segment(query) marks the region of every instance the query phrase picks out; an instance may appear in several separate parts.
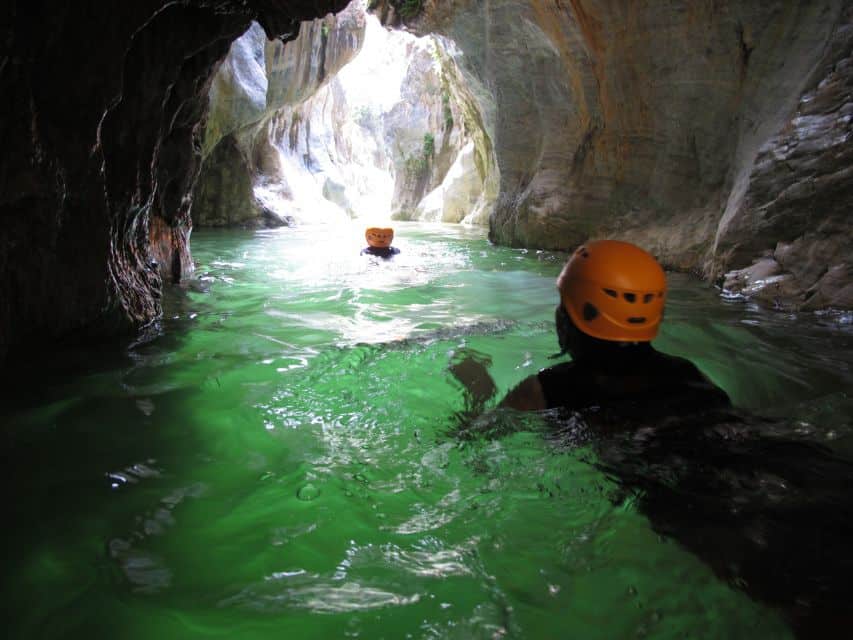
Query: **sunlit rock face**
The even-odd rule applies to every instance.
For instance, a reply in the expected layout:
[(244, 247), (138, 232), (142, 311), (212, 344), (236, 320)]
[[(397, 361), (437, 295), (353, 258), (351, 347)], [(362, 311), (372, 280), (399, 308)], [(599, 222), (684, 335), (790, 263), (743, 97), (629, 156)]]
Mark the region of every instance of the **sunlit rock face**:
[[(641, 243), (674, 267), (699, 271), (711, 279), (771, 255), (789, 282), (786, 304), (797, 306), (853, 305), (849, 297), (851, 228), (849, 179), (850, 11), (842, 1), (802, 2), (692, 1), (548, 0), (424, 0), (421, 14), (403, 21), (419, 33), (441, 33), (458, 44), (463, 71), (488, 88), (494, 103), (481, 109), (490, 123), (500, 179), (498, 202), (490, 222), (491, 239), (511, 245), (568, 249), (590, 237), (617, 237)], [(401, 18), (382, 0), (375, 9), (389, 24), (400, 26)]]
[(25, 350), (29, 345), (82, 335), (103, 335), (135, 329), (159, 317), (162, 281), (181, 279), (192, 267), (187, 242), (190, 226), (190, 198), (198, 170), (201, 145), (199, 124), (207, 108), (211, 77), (233, 41), (256, 19), (271, 37), (294, 35), (297, 22), (343, 8), (345, 0), (278, 2), (258, 0), (177, 3), (153, 0), (119, 3), (99, 1), (65, 3), (33, 0), (5, 3), (0, 11), (0, 124), (4, 148), (0, 163), (0, 360), (10, 348)]
[[(470, 89), (458, 73), (452, 43), (385, 30), (374, 17), (365, 14), (365, 1), (357, 0), (339, 15), (304, 23), (296, 40), (285, 44), (264, 41), (262, 33), (252, 28), (233, 46), (214, 83), (211, 95), (211, 120), (206, 131), (206, 156), (192, 217), (198, 225), (267, 224), (276, 219), (301, 222), (332, 221), (359, 217), (377, 221), (386, 218), (485, 223), (497, 193), (496, 169), (489, 140)], [(247, 199), (245, 185), (253, 184), (253, 197)], [(265, 105), (257, 98), (265, 91)]]
[[(293, 218), (288, 214), (266, 206), (263, 175), (280, 176), (282, 167), (270, 139), (270, 128), (275, 126), (276, 112), (286, 105), (300, 102), (313, 95), (357, 53), (361, 46), (364, 30), (363, 14), (349, 7), (335, 15), (329, 15), (315, 21), (306, 21), (300, 25), (297, 38), (288, 48), (280, 41), (268, 41), (260, 25), (254, 24), (234, 43), (214, 79), (209, 96), (211, 113), (204, 129), (203, 166), (196, 188), (192, 217), (195, 226), (250, 226), (284, 224)], [(276, 183), (277, 194), (286, 193), (286, 185)], [(258, 181), (262, 183), (256, 197), (255, 186)]]

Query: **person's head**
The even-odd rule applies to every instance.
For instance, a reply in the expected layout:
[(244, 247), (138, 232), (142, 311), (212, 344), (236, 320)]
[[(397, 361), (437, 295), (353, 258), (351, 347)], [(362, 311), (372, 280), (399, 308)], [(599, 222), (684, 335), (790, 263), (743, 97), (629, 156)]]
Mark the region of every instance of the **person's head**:
[(662, 320), (666, 295), (666, 279), (663, 269), (653, 256), (635, 245), (611, 239), (587, 242), (576, 250), (564, 267), (557, 280), (561, 301), (556, 314), (557, 331), (561, 349), (576, 357), (598, 347), (616, 344), (647, 343), (656, 337)]
[(394, 238), (394, 231), (392, 228), (368, 227), (365, 232), (365, 237), (369, 246), (373, 248), (389, 248)]

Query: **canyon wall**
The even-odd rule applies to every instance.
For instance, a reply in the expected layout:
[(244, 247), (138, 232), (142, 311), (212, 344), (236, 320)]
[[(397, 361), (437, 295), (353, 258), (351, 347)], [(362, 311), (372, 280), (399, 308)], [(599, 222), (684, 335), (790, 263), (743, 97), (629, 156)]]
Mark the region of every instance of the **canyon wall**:
[[(450, 161), (442, 178), (431, 173), (412, 215), (445, 219), (428, 198), (449, 176), (470, 175), (474, 166), (491, 198), (490, 233), (494, 242), (565, 250), (590, 237), (618, 237), (642, 243), (675, 268), (689, 269), (777, 305), (805, 308), (853, 307), (851, 280), (850, 149), (853, 12), (850, 1), (636, 0), (423, 0), (420, 4), (370, 0), (374, 11), (391, 27), (436, 36), (457, 70), (454, 127), (468, 127), (459, 167)], [(289, 65), (280, 66), (277, 88), (260, 101), (261, 84), (205, 119), (215, 72), (234, 41), (256, 20), (262, 28), (264, 69), (282, 44), (268, 41), (295, 38), (301, 22), (344, 9), (347, 1), (195, 0), (178, 3), (155, 0), (122, 3), (35, 0), (6, 2), (0, 10), (0, 130), (4, 143), (0, 174), (0, 355), (32, 344), (133, 330), (157, 319), (163, 282), (182, 280), (193, 269), (188, 246), (192, 200), (202, 159), (218, 155), (217, 166), (243, 163), (245, 170), (217, 176), (208, 193), (195, 192), (200, 202), (216, 202), (218, 190), (243, 200), (254, 187), (246, 173), (277, 158), (257, 142), (260, 129), (243, 124), (285, 101), (301, 102), (299, 91), (325, 86), (331, 69), (343, 65), (329, 39), (335, 20), (323, 18)], [(344, 58), (355, 48), (351, 40), (339, 44)], [(261, 67), (259, 48), (246, 57)], [(300, 127), (296, 145), (312, 137)], [(410, 187), (394, 183), (402, 200)], [(232, 73), (254, 73), (251, 64)]]
[(256, 19), (270, 38), (294, 36), (300, 21), (344, 8), (346, 0), (278, 2), (266, 0), (167, 2), (163, 0), (141, 0), (118, 4), (101, 0), (66, 2), (12, 0), (0, 8), (0, 133), (4, 142), (0, 170), (0, 357), (8, 351), (90, 335), (102, 336), (137, 329), (159, 317), (162, 282), (178, 280), (193, 269), (188, 249), (191, 196), (201, 156), (200, 122), (207, 108), (211, 77), (233, 41)]
[(194, 199), (193, 220), (196, 226), (253, 226), (300, 222), (333, 221), (361, 217), (375, 221), (393, 219), (486, 223), (497, 194), (496, 168), (489, 139), (467, 81), (456, 67), (453, 44), (430, 36), (419, 38), (399, 31), (383, 29), (376, 19), (365, 14), (366, 1), (356, 0), (340, 14), (302, 23), (299, 36), (289, 43), (265, 43), (261, 30), (252, 28), (235, 43), (212, 83), (210, 114), (205, 133), (204, 160)]
[(254, 24), (236, 41), (214, 78), (209, 96), (210, 101), (209, 116), (204, 125), (201, 172), (194, 192), (193, 223), (197, 226), (278, 226), (291, 222), (292, 216), (268, 206), (255, 195), (255, 185), (266, 174), (281, 175), (280, 166), (269, 140), (269, 128), (278, 111), (287, 105), (302, 102), (314, 95), (358, 53), (363, 39), (364, 15), (348, 6), (338, 14), (302, 22), (295, 37), (291, 41), (268, 40), (259, 25)]
[(419, 14), (403, 16), (386, 0), (379, 0), (374, 9), (391, 26), (447, 36), (459, 46), (464, 70), (488, 89), (494, 101), (494, 146), (500, 177), (499, 198), (490, 222), (490, 236), (495, 243), (566, 250), (591, 237), (613, 237), (634, 241), (650, 249), (667, 264), (723, 282), (735, 290), (756, 293), (783, 307), (853, 307), (849, 179), (851, 85), (851, 8), (849, 2), (647, 0), (627, 3), (616, 0), (423, 0)]

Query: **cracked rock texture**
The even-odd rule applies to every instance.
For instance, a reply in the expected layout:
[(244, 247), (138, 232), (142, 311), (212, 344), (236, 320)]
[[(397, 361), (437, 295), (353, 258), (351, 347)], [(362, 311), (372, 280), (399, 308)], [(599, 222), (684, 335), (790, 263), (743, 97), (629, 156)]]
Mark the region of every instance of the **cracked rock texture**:
[(207, 108), (211, 77), (233, 41), (256, 19), (270, 37), (294, 37), (299, 21), (342, 9), (347, 1), (199, 0), (179, 3), (151, 0), (117, 3), (96, 0), (65, 2), (45, 0), (11, 1), (0, 7), (0, 134), (4, 142), (0, 173), (0, 354), (38, 344), (132, 331), (159, 317), (162, 281), (179, 280), (193, 268), (188, 248), (191, 196), (201, 156), (200, 123)]
[[(737, 269), (726, 274), (724, 288), (749, 295), (749, 286), (756, 288), (754, 295), (776, 306), (813, 310), (829, 307), (853, 309), (853, 235), (851, 209), (853, 201), (853, 145), (851, 141), (853, 114), (853, 26), (849, 9), (845, 20), (834, 35), (808, 89), (800, 98), (794, 114), (777, 133), (763, 144), (748, 176), (748, 185), (742, 195), (736, 192), (717, 231), (715, 257), (722, 269), (733, 266)], [(749, 277), (751, 267), (745, 267), (759, 254), (765, 254), (757, 264), (774, 263), (778, 279), (755, 286), (758, 279)]]

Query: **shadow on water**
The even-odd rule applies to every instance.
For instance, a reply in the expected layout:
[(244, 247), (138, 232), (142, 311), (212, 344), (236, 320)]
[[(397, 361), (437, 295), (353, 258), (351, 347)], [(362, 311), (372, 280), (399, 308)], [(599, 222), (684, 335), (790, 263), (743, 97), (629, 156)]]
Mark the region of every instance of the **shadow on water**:
[(610, 498), (616, 503), (629, 502), (648, 519), (654, 531), (675, 541), (706, 563), (725, 583), (780, 611), (799, 638), (831, 638), (853, 621), (848, 587), (853, 568), (850, 542), (853, 538), (853, 463), (821, 444), (800, 437), (796, 424), (775, 418), (763, 418), (738, 409), (666, 418), (653, 425), (596, 410), (581, 413), (552, 409), (535, 417), (500, 408), (452, 431), (457, 440), (497, 439), (521, 431), (536, 431), (560, 453), (581, 458), (607, 475), (620, 489)]
[[(186, 389), (165, 390), (157, 397), (128, 383), (134, 376), (178, 350), (188, 337), (176, 321), (167, 335), (159, 321), (130, 336), (113, 337), (96, 346), (88, 342), (34, 346), (25, 353), (19, 351), (3, 370), (0, 412), (0, 498), (4, 506), (6, 548), (19, 551), (9, 555), (4, 566), (5, 577), (17, 575), (30, 561), (27, 550), (42, 549), (41, 569), (55, 577), (61, 573), (61, 564), (52, 553), (76, 538), (98, 541), (87, 551), (94, 560), (80, 571), (68, 599), (91, 588), (98, 576), (113, 572), (106, 543), (115, 528), (104, 514), (118, 513), (119, 528), (131, 528), (138, 515), (131, 506), (120, 506), (115, 494), (132, 487), (149, 487), (163, 484), (164, 467), (173, 467), (178, 441), (183, 450), (198, 449), (197, 434), (188, 429), (161, 429), (154, 408), (164, 397), (187, 395)], [(7, 614), (15, 615), (14, 600), (6, 603)], [(17, 630), (13, 623), (4, 627), (13, 638)], [(180, 298), (185, 294), (177, 287), (172, 295)], [(23, 616), (14, 623), (22, 624)]]

